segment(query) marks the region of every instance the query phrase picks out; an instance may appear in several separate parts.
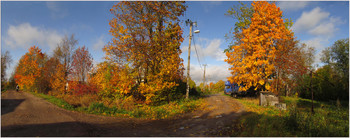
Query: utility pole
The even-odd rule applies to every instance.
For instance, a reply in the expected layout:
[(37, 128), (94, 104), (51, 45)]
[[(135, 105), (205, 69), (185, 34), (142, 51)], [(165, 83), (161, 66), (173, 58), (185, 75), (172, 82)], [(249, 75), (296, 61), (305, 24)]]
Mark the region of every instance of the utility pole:
[[(189, 40), (188, 56), (187, 74), (187, 84), (186, 95), (186, 99), (190, 98), (189, 97), (189, 89), (190, 73), (190, 61), (191, 47), (192, 31), (192, 29), (193, 25), (197, 26), (197, 22), (192, 22), (192, 21), (188, 19), (184, 22), (186, 22), (186, 25), (190, 25)], [(196, 30), (195, 33), (199, 33), (199, 30)]]
[(191, 47), (192, 31), (193, 23), (192, 21), (188, 19), (186, 22), (186, 25), (190, 24), (188, 25), (190, 25), (189, 40), (188, 54), (188, 58), (187, 73), (187, 84), (186, 95), (186, 99), (190, 98), (189, 97), (189, 89), (190, 73), (190, 61)]
[(205, 81), (206, 83), (205, 73), (207, 64), (203, 64), (204, 68), (203, 81), (203, 87), (204, 85), (203, 91), (205, 88)]

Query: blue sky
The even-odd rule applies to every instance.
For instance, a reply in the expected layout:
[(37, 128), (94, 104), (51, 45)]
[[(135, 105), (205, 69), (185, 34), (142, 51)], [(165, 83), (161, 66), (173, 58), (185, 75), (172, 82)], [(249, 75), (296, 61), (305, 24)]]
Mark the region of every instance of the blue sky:
[[(45, 52), (50, 55), (57, 44), (65, 34), (69, 35), (74, 33), (79, 42), (78, 46), (87, 46), (94, 59), (94, 64), (103, 61), (104, 53), (101, 48), (112, 39), (109, 33), (109, 22), (113, 17), (109, 10), (116, 2), (109, 1), (105, 2), (17, 2), (1, 1), (1, 49), (2, 53), (8, 50), (13, 58), (13, 63), (7, 71), (7, 78), (11, 74), (20, 57), (25, 54), (30, 46), (37, 45)], [(200, 30), (200, 34), (194, 34), (194, 40), (192, 41), (191, 60), (191, 77), (197, 82), (202, 81), (204, 67), (199, 64), (194, 48), (196, 48), (198, 53), (201, 64), (208, 64), (206, 71), (207, 81), (211, 81), (226, 80), (226, 77), (230, 76), (227, 63), (223, 61), (226, 58), (222, 51), (228, 46), (229, 42), (225, 40), (224, 36), (235, 23), (234, 19), (224, 15), (233, 6), (239, 3), (235, 1), (191, 1), (186, 3), (188, 6), (185, 16), (181, 17), (182, 21), (181, 25), (184, 30), (183, 36), (185, 39), (181, 46), (183, 52), (181, 56), (184, 60), (185, 67), (187, 67), (187, 56), (189, 27), (185, 25), (184, 20), (189, 19), (193, 21), (197, 21), (198, 26), (194, 28)], [(303, 1), (298, 2), (277, 2), (277, 4), (283, 11), (284, 18), (291, 18), (294, 23), (292, 29), (299, 41), (316, 48), (316, 62), (319, 63), (320, 52), (325, 48), (330, 46), (337, 40), (349, 37), (349, 1), (331, 2), (315, 1), (311, 2)], [(244, 2), (250, 6), (250, 2)]]

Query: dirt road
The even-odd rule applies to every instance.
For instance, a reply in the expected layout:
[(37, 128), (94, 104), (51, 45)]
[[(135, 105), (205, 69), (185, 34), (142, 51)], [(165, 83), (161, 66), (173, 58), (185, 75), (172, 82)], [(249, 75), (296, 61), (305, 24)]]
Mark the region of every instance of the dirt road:
[(238, 102), (232, 98), (218, 94), (213, 95), (206, 97), (207, 107), (205, 110), (189, 113), (170, 119), (157, 120), (120, 118), (115, 117), (101, 116), (70, 111), (60, 108), (40, 98), (36, 97), (31, 94), (22, 92), (9, 91), (2, 94), (1, 101), (1, 135), (4, 136), (221, 136), (229, 136), (223, 132), (226, 130), (233, 129), (229, 127), (244, 111), (243, 106)]

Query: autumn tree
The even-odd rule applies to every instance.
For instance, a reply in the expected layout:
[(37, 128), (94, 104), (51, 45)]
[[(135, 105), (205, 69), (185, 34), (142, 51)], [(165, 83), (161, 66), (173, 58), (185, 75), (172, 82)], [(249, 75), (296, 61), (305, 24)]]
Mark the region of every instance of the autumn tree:
[(74, 34), (72, 34), (69, 38), (66, 34), (62, 39), (54, 51), (54, 53), (53, 57), (57, 58), (60, 62), (62, 65), (63, 63), (65, 73), (64, 80), (68, 81), (68, 76), (72, 67), (73, 57), (73, 53), (75, 49), (75, 47), (78, 43), (78, 40), (76, 40)]
[(71, 73), (73, 77), (73, 80), (77, 80), (80, 82), (87, 82), (87, 80), (88, 74), (91, 69), (93, 65), (92, 63), (93, 59), (91, 55), (88, 51), (88, 50), (84, 45), (83, 47), (79, 47), (79, 48), (75, 50), (72, 56), (72, 68)]
[(130, 93), (132, 87), (135, 83), (134, 79), (129, 77), (128, 74), (128, 68), (123, 68), (121, 67), (117, 64), (113, 62), (107, 61), (105, 61), (100, 63), (95, 67), (93, 68), (91, 72), (92, 72), (91, 76), (89, 79), (89, 84), (96, 86), (97, 86), (98, 90), (97, 94), (101, 97), (103, 101), (108, 102), (104, 104), (108, 105), (107, 106), (112, 103), (115, 99), (115, 98), (119, 98), (125, 96), (131, 96)]
[(230, 44), (228, 48), (223, 51), (225, 52), (232, 51), (232, 46), (238, 45), (242, 42), (241, 39), (243, 39), (242, 31), (243, 29), (247, 29), (251, 23), (251, 19), (253, 15), (254, 11), (253, 7), (249, 7), (245, 4), (242, 2), (238, 2), (240, 3), (239, 5), (235, 5), (226, 12), (225, 15), (232, 18), (236, 20), (235, 25), (235, 27), (230, 30), (228, 34), (225, 34), (225, 38), (230, 41)]
[(78, 42), (75, 38), (73, 33), (69, 38), (66, 34), (58, 44), (56, 48), (53, 50), (53, 54), (51, 58), (50, 56), (49, 63), (48, 62), (47, 65), (46, 75), (51, 77), (50, 78), (50, 85), (52, 89), (56, 92), (61, 93), (66, 92), (66, 87), (65, 89), (66, 84), (68, 81), (68, 75), (70, 74), (72, 66), (72, 55)]
[(220, 80), (214, 84), (213, 87), (213, 91), (218, 92), (223, 92), (225, 87), (225, 82), (222, 80)]
[(5, 51), (7, 52), (1, 54), (1, 87), (3, 90), (4, 86), (6, 73), (6, 70), (11, 63), (12, 61), (12, 59), (9, 53), (9, 51)]
[(42, 53), (40, 48), (35, 46), (31, 46), (33, 47), (30, 47), (28, 52), (20, 58), (15, 74), (15, 79), (16, 83), (20, 86), (20, 88), (25, 90), (37, 92), (44, 92), (47, 87), (43, 85), (47, 83), (45, 83), (45, 76), (43, 76), (43, 72), (46, 59), (46, 54)]
[(273, 86), (274, 90), (282, 94), (287, 96), (301, 90), (299, 88), (304, 86), (309, 83), (306, 82), (302, 85), (303, 80), (305, 80), (305, 76), (308, 76), (313, 69), (314, 58), (315, 50), (313, 47), (308, 47), (307, 45), (294, 40), (290, 40), (290, 42), (296, 41), (293, 43), (284, 43), (286, 48), (284, 49), (280, 49), (277, 53), (275, 65), (276, 70), (274, 75)]
[(51, 56), (47, 62), (46, 61), (44, 72), (45, 76), (47, 77), (50, 84), (50, 89), (54, 91), (51, 92), (51, 94), (57, 95), (58, 94), (63, 94), (61, 93), (65, 92), (65, 82), (66, 84), (65, 75), (65, 69), (63, 64), (61, 64), (61, 63), (57, 57), (53, 56), (52, 57)]
[(228, 69), (231, 70), (232, 77), (227, 78), (232, 82), (235, 82), (239, 84), (245, 84), (244, 90), (254, 87), (257, 89), (268, 90), (272, 90), (270, 81), (275, 73), (275, 63), (277, 56), (278, 50), (284, 48), (283, 42), (287, 42), (293, 38), (293, 33), (287, 27), (283, 21), (282, 16), (282, 11), (273, 3), (271, 4), (263, 1), (253, 2), (252, 5), (254, 12), (252, 17), (251, 22), (248, 28), (242, 28), (241, 39), (239, 45), (232, 46), (232, 50), (225, 53), (229, 57), (225, 61), (231, 65), (233, 65)]
[[(169, 98), (169, 90), (177, 85), (176, 81), (180, 79), (183, 73), (183, 68), (182, 59), (178, 56), (181, 54), (180, 45), (183, 40), (182, 35), (182, 30), (179, 24), (179, 16), (183, 15), (183, 14), (186, 9), (184, 2), (166, 1), (151, 1), (133, 2), (123, 1), (116, 5), (110, 10), (115, 17), (109, 23), (111, 27), (110, 32), (113, 36), (112, 41), (103, 49), (106, 53), (106, 59), (116, 63), (123, 68), (129, 68), (127, 76), (129, 78), (133, 78), (136, 83), (135, 83), (133, 91), (127, 91), (127, 93), (132, 94), (135, 98), (143, 100), (147, 103), (150, 103), (155, 100), (164, 100), (165, 97)], [(131, 83), (129, 82), (120, 82), (123, 83)]]
[[(229, 33), (225, 34), (225, 38), (231, 43), (227, 46), (229, 47), (223, 51), (225, 52), (234, 50), (232, 49), (232, 47), (241, 44), (244, 36), (242, 34), (243, 29), (248, 29), (251, 23), (251, 18), (253, 17), (253, 13), (255, 12), (253, 7), (251, 5), (250, 7), (242, 2), (238, 2), (240, 3), (237, 5), (235, 5), (229, 9), (225, 15), (234, 19), (235, 21), (235, 26), (230, 29)], [(291, 19), (285, 18), (284, 21), (285, 26), (289, 28), (293, 25), (293, 23)]]
[(215, 83), (211, 82), (209, 84), (209, 90), (212, 90), (214, 86), (214, 84)]

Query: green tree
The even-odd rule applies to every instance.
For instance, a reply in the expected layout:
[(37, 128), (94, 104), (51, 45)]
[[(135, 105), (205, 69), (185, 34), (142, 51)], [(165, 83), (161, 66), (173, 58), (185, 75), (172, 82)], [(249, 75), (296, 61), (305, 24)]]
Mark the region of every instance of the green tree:
[(344, 77), (345, 80), (348, 80), (349, 74), (349, 40), (348, 38), (346, 39), (337, 40), (331, 47), (329, 47), (322, 51), (323, 54), (321, 58), (321, 61), (326, 64), (333, 66), (337, 69), (342, 77)]
[(347, 100), (349, 95), (349, 43), (349, 39), (348, 38), (346, 39), (342, 39), (338, 40), (330, 47), (329, 47), (322, 51), (321, 61), (326, 64), (326, 65), (317, 70), (317, 73), (316, 71), (318, 77), (316, 81), (318, 82), (318, 88), (319, 92), (323, 94), (322, 96), (318, 96), (324, 100), (329, 99), (335, 100), (339, 98), (342, 99)]
[(190, 78), (189, 86), (191, 89), (196, 87), (196, 83)]
[(236, 20), (234, 28), (230, 28), (232, 29), (228, 32), (230, 33), (225, 34), (225, 38), (230, 41), (231, 41), (228, 48), (223, 51), (225, 52), (230, 51), (232, 50), (232, 46), (238, 45), (241, 43), (241, 39), (243, 38), (242, 34), (242, 30), (245, 29), (247, 29), (251, 23), (251, 18), (253, 17), (254, 9), (253, 7), (248, 7), (247, 4), (242, 3), (244, 2), (238, 2), (240, 3), (239, 5), (235, 5), (226, 12), (225, 15), (234, 19), (235, 20)]

